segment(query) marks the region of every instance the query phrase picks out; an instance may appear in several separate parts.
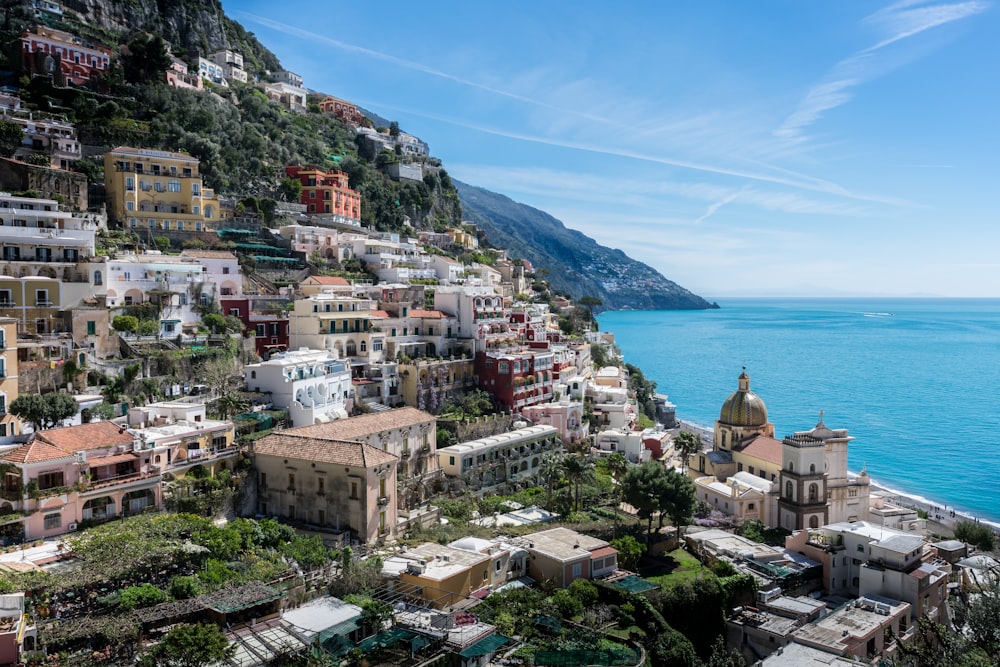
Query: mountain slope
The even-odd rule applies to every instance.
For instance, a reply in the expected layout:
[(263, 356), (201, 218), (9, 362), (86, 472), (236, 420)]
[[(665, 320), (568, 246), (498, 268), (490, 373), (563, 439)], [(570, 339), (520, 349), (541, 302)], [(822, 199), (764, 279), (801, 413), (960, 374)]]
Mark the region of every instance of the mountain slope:
[(463, 219), (474, 223), (484, 231), (491, 244), (507, 249), (510, 256), (528, 259), (536, 267), (549, 269), (547, 279), (555, 290), (564, 292), (576, 299), (586, 296), (599, 297), (605, 309), (678, 310), (710, 309), (718, 307), (669, 280), (650, 267), (629, 257), (620, 250), (606, 248), (580, 232), (566, 228), (562, 222), (544, 212), (484, 189), (456, 181), (463, 211)]

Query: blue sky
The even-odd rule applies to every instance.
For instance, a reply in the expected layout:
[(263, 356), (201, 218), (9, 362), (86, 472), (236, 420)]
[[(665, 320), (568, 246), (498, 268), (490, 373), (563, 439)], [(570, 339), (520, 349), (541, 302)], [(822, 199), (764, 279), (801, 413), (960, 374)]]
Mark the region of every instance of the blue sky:
[(621, 249), (706, 298), (747, 295), (881, 295), (1000, 296), (1000, 21), (996, 4), (984, 0), (873, 2), (816, 1), (706, 2), (423, 2), (339, 3), (256, 0), (222, 0), (225, 11), (252, 32), (312, 89), (354, 101), (424, 139), (454, 177), (544, 210), (605, 245)]

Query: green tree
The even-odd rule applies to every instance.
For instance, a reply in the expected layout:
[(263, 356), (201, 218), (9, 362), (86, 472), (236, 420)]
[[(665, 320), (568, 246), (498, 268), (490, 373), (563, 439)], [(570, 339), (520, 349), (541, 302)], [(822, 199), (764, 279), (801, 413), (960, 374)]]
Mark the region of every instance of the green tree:
[(640, 558), (645, 550), (642, 544), (631, 535), (627, 535), (611, 540), (610, 545), (618, 551), (619, 564), (626, 569), (634, 570), (636, 567)]
[(150, 336), (157, 335), (160, 330), (160, 322), (156, 320), (142, 320), (138, 322), (137, 333), (142, 336)]
[(588, 457), (581, 455), (568, 455), (563, 458), (562, 464), (563, 474), (573, 487), (574, 493), (574, 511), (579, 511), (580, 489), (581, 484), (594, 478), (594, 462)]
[(281, 180), (278, 190), (279, 196), (285, 201), (299, 203), (302, 190), (302, 184), (298, 179), (287, 177)]
[(76, 400), (68, 394), (62, 393), (51, 393), (46, 395), (34, 394), (25, 394), (20, 396), (11, 403), (9, 409), (10, 413), (27, 422), (32, 424), (36, 432), (54, 427), (58, 423), (76, 414), (80, 408)]
[(660, 500), (662, 514), (660, 518), (661, 527), (664, 515), (670, 518), (671, 522), (678, 530), (678, 538), (682, 533), (683, 527), (691, 522), (696, 502), (695, 488), (691, 478), (674, 470), (667, 470), (665, 480), (666, 484), (662, 490)]
[(956, 538), (970, 544), (983, 551), (992, 551), (996, 546), (996, 540), (994, 532), (988, 525), (968, 520), (958, 521), (955, 527), (954, 532)]
[(686, 470), (690, 456), (700, 451), (702, 447), (702, 443), (700, 438), (697, 434), (685, 431), (679, 433), (674, 437), (673, 442), (676, 451), (681, 455), (682, 461), (682, 470)]
[(140, 659), (139, 664), (143, 667), (201, 667), (226, 661), (235, 655), (235, 645), (231, 645), (225, 636), (215, 624), (182, 624), (169, 631), (160, 642), (147, 651)]
[(115, 331), (127, 333), (134, 333), (137, 331), (139, 324), (139, 320), (135, 316), (129, 315), (116, 315), (112, 321), (112, 327)]
[(588, 295), (581, 297), (578, 301), (579, 304), (588, 308), (591, 321), (594, 321), (594, 308), (599, 307), (603, 305), (603, 301), (596, 297)]
[(389, 127), (389, 132), (390, 136), (394, 137), (398, 137), (400, 133), (400, 128), (398, 122), (392, 121)]
[(631, 467), (622, 478), (621, 485), (622, 496), (625, 502), (634, 507), (639, 517), (647, 522), (647, 533), (646, 540), (648, 545), (652, 529), (652, 519), (662, 509), (661, 500), (667, 483), (665, 479), (666, 471), (662, 465), (657, 462), (650, 461), (641, 465)]
[(210, 313), (203, 316), (201, 321), (204, 326), (214, 333), (224, 332), (226, 329), (226, 318), (220, 314), (214, 313)]
[(0, 157), (12, 157), (24, 140), (24, 131), (22, 126), (12, 121), (0, 120)]
[(161, 79), (163, 74), (171, 65), (171, 59), (163, 39), (158, 35), (147, 35), (137, 37), (128, 43), (128, 54), (121, 59), (126, 80), (132, 83), (140, 83)]
[(560, 452), (548, 452), (542, 456), (539, 469), (539, 476), (545, 482), (547, 494), (546, 502), (546, 506), (551, 505), (552, 495), (554, 487), (562, 477), (563, 469), (563, 454)]
[(131, 586), (121, 591), (119, 599), (119, 606), (123, 609), (130, 611), (139, 608), (149, 607), (162, 602), (166, 600), (166, 593), (150, 583), (144, 583), (137, 586)]

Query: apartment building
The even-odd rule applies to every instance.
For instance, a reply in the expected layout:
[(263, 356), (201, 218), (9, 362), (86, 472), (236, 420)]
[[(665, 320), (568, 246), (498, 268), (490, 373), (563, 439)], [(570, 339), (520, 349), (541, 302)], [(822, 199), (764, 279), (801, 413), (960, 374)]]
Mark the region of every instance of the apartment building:
[(290, 420), (293, 426), (303, 426), (347, 418), (353, 402), (351, 372), (347, 364), (328, 351), (301, 349), (272, 355), (267, 361), (245, 366), (244, 374), (247, 390), (269, 394), (275, 408), (288, 410)]
[(341, 219), (348, 224), (360, 225), (361, 209), (361, 201), (360, 194), (349, 187), (347, 174), (339, 171), (328, 172), (317, 167), (306, 165), (290, 165), (285, 168), (286, 176), (297, 180), (303, 185), (299, 203), (307, 206), (307, 214), (329, 216), (336, 221)]
[(562, 442), (556, 429), (550, 426), (531, 426), (519, 428), (509, 432), (444, 447), (437, 450), (438, 465), (445, 475), (472, 488), (494, 487), (506, 483), (526, 483), (530, 485), (541, 484), (539, 474), (542, 457), (545, 453), (562, 451)]
[(109, 72), (112, 53), (108, 47), (94, 43), (90, 43), (75, 35), (51, 28), (39, 25), (21, 34), (22, 69), (34, 76), (51, 76), (57, 85), (67, 85), (86, 86), (93, 77)]
[(224, 217), (219, 200), (212, 189), (205, 187), (199, 172), (199, 160), (186, 154), (138, 148), (118, 147), (104, 155), (108, 216), (125, 227), (152, 237), (158, 236), (163, 232), (179, 232), (184, 233), (213, 231)]

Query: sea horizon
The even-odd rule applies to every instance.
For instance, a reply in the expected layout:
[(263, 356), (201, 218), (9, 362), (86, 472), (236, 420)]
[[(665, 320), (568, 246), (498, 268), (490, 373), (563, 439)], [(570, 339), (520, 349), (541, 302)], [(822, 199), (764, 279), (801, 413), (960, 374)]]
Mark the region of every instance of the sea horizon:
[(699, 311), (604, 311), (597, 317), (602, 331), (612, 332), (626, 362), (637, 365), (677, 407), (678, 419), (711, 429), (724, 400), (736, 389), (736, 379), (744, 365), (751, 377), (751, 389), (765, 401), (778, 438), (814, 427), (824, 409), (824, 422), (832, 428), (847, 428), (853, 437), (848, 463), (853, 473), (865, 469), (879, 488), (1000, 525), (1000, 457), (994, 456), (992, 389), (1000, 384), (1000, 297), (788, 297), (718, 297), (719, 309)]

